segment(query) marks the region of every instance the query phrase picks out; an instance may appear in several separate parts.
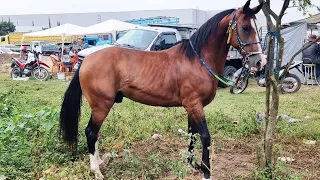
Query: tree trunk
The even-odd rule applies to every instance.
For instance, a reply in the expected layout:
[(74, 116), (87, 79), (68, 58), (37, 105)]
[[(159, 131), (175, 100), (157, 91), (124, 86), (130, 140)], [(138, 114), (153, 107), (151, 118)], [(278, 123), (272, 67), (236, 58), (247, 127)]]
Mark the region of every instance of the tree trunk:
[[(274, 133), (275, 121), (276, 118), (274, 118), (275, 110), (274, 106), (278, 103), (277, 99), (278, 99), (276, 95), (278, 91), (276, 90), (275, 92), (276, 86), (276, 82), (274, 78), (274, 55), (275, 41), (274, 37), (271, 37), (270, 39), (268, 57), (268, 73), (266, 78), (267, 80), (267, 87), (270, 87), (269, 88), (266, 95), (266, 106), (267, 104), (266, 111), (266, 122), (265, 129), (264, 144), (264, 148), (265, 158), (264, 156), (265, 164), (264, 162), (265, 166), (266, 167), (272, 171), (272, 158)], [(270, 97), (271, 93), (271, 89), (272, 91), (272, 97), (271, 99)], [(270, 98), (272, 102), (270, 104)], [(278, 115), (276, 113), (275, 117)]]
[[(283, 58), (284, 45), (284, 41), (281, 35), (281, 20), (284, 15), (286, 10), (289, 6), (291, 0), (284, 0), (282, 8), (278, 16), (271, 10), (270, 5), (270, 0), (257, 0), (261, 3), (263, 1), (264, 5), (262, 9), (266, 17), (268, 27), (268, 31), (272, 30), (276, 30), (277, 34), (278, 45), (278, 54), (275, 55), (278, 59), (276, 68), (276, 72), (274, 75), (274, 55), (275, 41), (275, 37), (269, 38), (268, 54), (268, 58), (266, 76), (266, 101), (265, 122), (265, 126), (264, 139), (264, 143), (260, 152), (261, 152), (259, 160), (260, 169), (264, 169), (267, 168), (267, 172), (265, 172), (268, 178), (275, 179), (274, 170), (276, 159), (273, 155), (273, 146), (275, 135), (276, 124), (279, 106), (279, 93), (281, 90), (281, 85), (290, 65), (293, 60), (299, 53), (298, 52), (292, 57), (287, 65), (282, 77), (279, 77), (279, 73)], [(274, 27), (271, 17), (276, 21), (276, 26)], [(272, 95), (271, 100), (271, 104), (270, 101), (270, 95)], [(300, 52), (303, 50), (301, 48)]]

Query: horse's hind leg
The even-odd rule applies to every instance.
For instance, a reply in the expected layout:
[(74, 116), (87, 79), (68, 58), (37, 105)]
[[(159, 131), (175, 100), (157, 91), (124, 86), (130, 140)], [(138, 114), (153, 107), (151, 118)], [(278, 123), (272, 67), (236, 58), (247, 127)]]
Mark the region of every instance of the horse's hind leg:
[(85, 135), (86, 133), (88, 147), (90, 159), (90, 167), (92, 171), (94, 171), (95, 175), (97, 179), (103, 179), (104, 177), (101, 172), (99, 166), (102, 162), (102, 161), (99, 156), (98, 145), (98, 133), (103, 122), (109, 112), (110, 109), (113, 103), (113, 102), (109, 101), (111, 102), (107, 105), (102, 105), (102, 104), (97, 107), (92, 108), (92, 114), (89, 122), (85, 130)]

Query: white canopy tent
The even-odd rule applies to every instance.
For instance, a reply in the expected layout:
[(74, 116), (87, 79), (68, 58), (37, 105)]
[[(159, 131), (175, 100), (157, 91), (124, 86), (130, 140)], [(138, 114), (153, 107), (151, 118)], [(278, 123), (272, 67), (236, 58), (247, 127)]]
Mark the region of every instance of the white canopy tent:
[(123, 31), (137, 28), (143, 26), (132, 24), (133, 23), (128, 23), (121, 21), (113, 19), (111, 19), (101, 23), (90, 26), (84, 29), (80, 29), (73, 32), (72, 34), (75, 35), (99, 35), (107, 33), (112, 33), (113, 36), (116, 37), (116, 34), (114, 34), (118, 31)]
[(39, 36), (67, 36), (74, 35), (73, 32), (85, 29), (85, 27), (80, 26), (67, 23), (65, 24), (48, 29), (34, 32), (23, 34), (23, 38), (27, 36), (34, 36), (32, 37)]
[(33, 37), (46, 36), (61, 36), (62, 40), (62, 50), (63, 48), (64, 42), (66, 37), (74, 35), (73, 32), (80, 30), (82, 30), (86, 28), (81, 26), (80, 26), (67, 23), (65, 24), (48, 29), (34, 32), (23, 34), (21, 41), (23, 42), (24, 38), (29, 36)]

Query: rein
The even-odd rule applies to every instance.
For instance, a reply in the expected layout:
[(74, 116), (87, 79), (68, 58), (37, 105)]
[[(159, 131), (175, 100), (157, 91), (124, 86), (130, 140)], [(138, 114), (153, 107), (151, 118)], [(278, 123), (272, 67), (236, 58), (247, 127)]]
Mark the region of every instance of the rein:
[[(195, 50), (191, 42), (191, 40), (189, 40), (190, 45), (192, 48), (197, 57), (199, 58), (201, 62), (206, 68), (210, 73), (212, 75), (222, 82), (223, 83), (227, 85), (227, 86), (231, 86), (232, 84), (226, 82), (213, 72), (204, 61), (198, 54)], [(228, 80), (230, 81), (234, 82), (232, 80)]]

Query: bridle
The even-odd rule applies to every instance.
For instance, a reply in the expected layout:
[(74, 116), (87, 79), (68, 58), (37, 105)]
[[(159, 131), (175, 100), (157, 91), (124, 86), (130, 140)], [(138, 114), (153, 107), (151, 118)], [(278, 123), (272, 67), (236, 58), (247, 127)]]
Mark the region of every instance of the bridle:
[[(238, 10), (234, 10), (232, 14), (233, 15), (232, 19), (229, 23), (229, 26), (227, 32), (228, 35), (227, 44), (230, 44), (231, 39), (233, 31), (235, 33), (236, 37), (237, 40), (239, 44), (239, 48), (241, 49), (237, 50), (240, 52), (243, 57), (244, 62), (242, 63), (246, 64), (248, 61), (250, 56), (258, 54), (263, 54), (263, 52), (262, 51), (250, 52), (244, 50), (245, 46), (256, 44), (261, 44), (261, 42), (260, 41), (254, 42), (243, 42), (238, 34), (238, 31), (236, 17), (236, 11)], [(256, 23), (254, 20), (256, 32), (258, 32), (257, 25), (256, 27)]]

